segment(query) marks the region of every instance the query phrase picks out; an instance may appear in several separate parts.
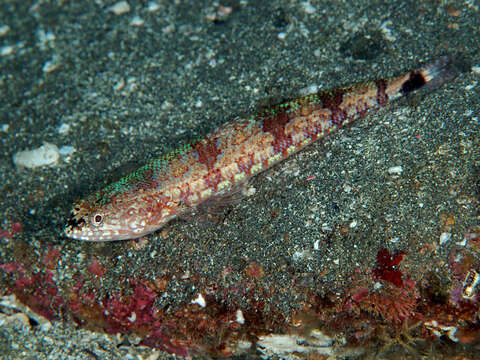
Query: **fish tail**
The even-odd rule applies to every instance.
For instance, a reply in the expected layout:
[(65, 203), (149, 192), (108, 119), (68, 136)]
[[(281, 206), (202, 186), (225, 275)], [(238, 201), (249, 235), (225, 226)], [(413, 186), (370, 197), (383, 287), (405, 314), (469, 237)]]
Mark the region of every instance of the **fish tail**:
[(435, 61), (417, 70), (411, 71), (407, 80), (401, 85), (400, 92), (403, 96), (422, 88), (430, 89), (434, 89), (455, 78), (459, 72), (451, 56), (443, 56)]

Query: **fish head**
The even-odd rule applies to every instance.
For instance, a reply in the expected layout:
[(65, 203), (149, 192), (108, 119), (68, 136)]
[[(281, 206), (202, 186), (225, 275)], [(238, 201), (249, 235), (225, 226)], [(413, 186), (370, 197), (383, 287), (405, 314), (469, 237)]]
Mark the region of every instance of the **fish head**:
[(93, 241), (99, 242), (132, 239), (140, 237), (157, 230), (174, 216), (171, 201), (167, 207), (167, 202), (162, 199), (142, 191), (129, 192), (106, 199), (104, 195), (100, 192), (75, 203), (68, 219), (64, 232), (67, 237), (78, 240)]

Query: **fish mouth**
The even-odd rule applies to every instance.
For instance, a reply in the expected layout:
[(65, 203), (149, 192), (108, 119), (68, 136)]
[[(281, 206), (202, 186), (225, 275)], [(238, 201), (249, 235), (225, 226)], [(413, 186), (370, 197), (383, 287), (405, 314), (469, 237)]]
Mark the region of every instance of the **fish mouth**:
[(83, 234), (82, 228), (75, 227), (69, 224), (64, 228), (64, 235), (69, 238), (76, 240), (87, 240), (87, 238), (84, 233)]
[(139, 237), (144, 234), (132, 234), (130, 231), (113, 229), (109, 230), (94, 230), (87, 228), (83, 226), (77, 226), (75, 221), (73, 224), (68, 223), (64, 230), (64, 235), (68, 238), (76, 240), (86, 241), (91, 242), (105, 242), (123, 240), (131, 239)]
[(105, 237), (100, 234), (94, 234), (94, 233), (90, 231), (88, 232), (84, 230), (72, 228), (72, 227), (67, 225), (64, 230), (64, 235), (69, 238), (71, 239), (85, 241), (97, 242), (102, 241), (106, 241), (109, 239), (105, 239), (103, 238)]
[(66, 237), (76, 239), (75, 233), (72, 227), (67, 225), (64, 229), (64, 231), (63, 232)]

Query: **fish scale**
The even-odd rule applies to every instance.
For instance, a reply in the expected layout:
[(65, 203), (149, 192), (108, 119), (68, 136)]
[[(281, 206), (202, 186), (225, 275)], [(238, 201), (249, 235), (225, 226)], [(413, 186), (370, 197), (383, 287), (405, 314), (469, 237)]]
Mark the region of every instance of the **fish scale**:
[(373, 109), (377, 109), (396, 99), (425, 87), (437, 86), (453, 78), (456, 72), (449, 57), (444, 57), (429, 65), (396, 77), (366, 82), (347, 87), (324, 91), (287, 101), (262, 110), (245, 119), (236, 119), (216, 129), (201, 139), (183, 146), (148, 163), (114, 183), (77, 202), (74, 206), (65, 229), (66, 236), (74, 239), (92, 241), (107, 241), (137, 238), (153, 232), (184, 212), (191, 210), (204, 201), (228, 194), (252, 177), (274, 165), (342, 126), (357, 120)]

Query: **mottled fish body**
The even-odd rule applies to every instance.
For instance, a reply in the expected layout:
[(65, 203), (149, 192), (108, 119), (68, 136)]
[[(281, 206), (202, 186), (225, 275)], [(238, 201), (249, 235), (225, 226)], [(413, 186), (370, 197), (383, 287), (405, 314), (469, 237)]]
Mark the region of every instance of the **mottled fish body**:
[(230, 192), (240, 184), (342, 126), (352, 122), (374, 109), (378, 109), (389, 102), (427, 86), (437, 86), (452, 78), (455, 72), (448, 57), (444, 57), (429, 65), (397, 77), (362, 83), (348, 87), (325, 91), (291, 100), (262, 110), (247, 118), (234, 120), (218, 128), (204, 137), (150, 162), (125, 177), (75, 204), (65, 230), (66, 236), (75, 239), (91, 241), (107, 241), (137, 238), (153, 232), (163, 226), (172, 219), (210, 199)]

